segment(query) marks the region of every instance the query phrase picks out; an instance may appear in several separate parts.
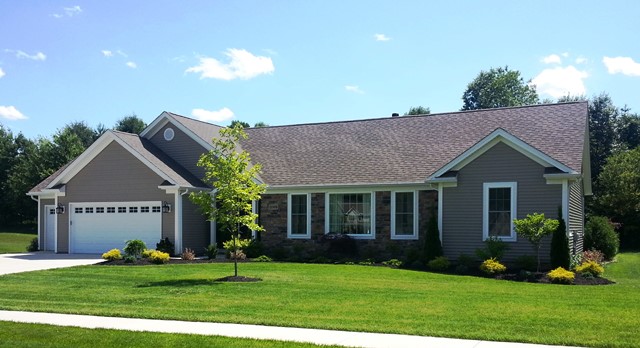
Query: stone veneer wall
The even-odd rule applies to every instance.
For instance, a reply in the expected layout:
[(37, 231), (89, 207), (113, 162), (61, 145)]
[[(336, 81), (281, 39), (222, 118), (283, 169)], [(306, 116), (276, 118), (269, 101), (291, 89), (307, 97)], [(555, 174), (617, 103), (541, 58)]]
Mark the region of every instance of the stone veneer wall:
[[(259, 222), (265, 229), (260, 236), (266, 254), (281, 258), (296, 260), (306, 260), (321, 257), (326, 257), (327, 244), (321, 241), (325, 227), (325, 193), (311, 193), (311, 239), (287, 239), (287, 194), (264, 194), (260, 202), (260, 213)], [(379, 261), (394, 258), (414, 260), (422, 250), (428, 221), (431, 216), (437, 216), (437, 191), (430, 191), (419, 191), (418, 197), (419, 201), (418, 240), (391, 240), (391, 213), (390, 209), (391, 197), (391, 191), (381, 191), (375, 192), (376, 207), (375, 225), (376, 231), (375, 239), (363, 240), (356, 240), (360, 259), (372, 258)]]

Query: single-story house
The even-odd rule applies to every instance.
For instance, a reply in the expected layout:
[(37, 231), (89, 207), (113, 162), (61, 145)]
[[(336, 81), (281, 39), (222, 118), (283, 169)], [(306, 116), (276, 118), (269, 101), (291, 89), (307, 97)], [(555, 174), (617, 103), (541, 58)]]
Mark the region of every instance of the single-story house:
[[(531, 244), (515, 233), (512, 220), (536, 212), (555, 219), (561, 206), (572, 250), (581, 252), (584, 226), (584, 195), (591, 195), (588, 119), (588, 110), (586, 101), (413, 116), (407, 116), (245, 129), (249, 137), (239, 144), (262, 169), (259, 180), (267, 185), (267, 192), (253, 205), (265, 230), (259, 237), (267, 251), (277, 249), (298, 253), (316, 251), (325, 234), (332, 232), (351, 235), (367, 255), (385, 255), (398, 257), (422, 248), (428, 219), (437, 219), (444, 255), (454, 260), (461, 254), (473, 255), (488, 237), (496, 237), (510, 244), (506, 259), (533, 254)], [(41, 249), (64, 253), (101, 253), (113, 248), (122, 248), (126, 240), (141, 239), (151, 248), (162, 238), (168, 237), (174, 244), (176, 254), (188, 247), (200, 253), (206, 245), (216, 242), (216, 225), (207, 221), (188, 197), (190, 192), (211, 189), (201, 181), (204, 171), (196, 163), (200, 155), (212, 148), (211, 139), (219, 136), (219, 126), (163, 111), (140, 135), (109, 130), (77, 158), (32, 189), (28, 194), (38, 199), (38, 230)], [(543, 246), (542, 256), (548, 257), (548, 239)]]

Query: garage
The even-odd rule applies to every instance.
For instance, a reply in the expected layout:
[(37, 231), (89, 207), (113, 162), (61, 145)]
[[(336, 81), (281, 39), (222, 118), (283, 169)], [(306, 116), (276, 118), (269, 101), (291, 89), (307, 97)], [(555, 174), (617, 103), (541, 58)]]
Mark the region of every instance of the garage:
[(127, 240), (138, 239), (144, 241), (148, 248), (154, 248), (161, 238), (162, 221), (161, 202), (157, 201), (147, 201), (145, 202), (115, 202), (93, 203), (73, 203), (69, 204), (70, 218), (70, 253), (103, 253), (114, 248), (122, 250)]

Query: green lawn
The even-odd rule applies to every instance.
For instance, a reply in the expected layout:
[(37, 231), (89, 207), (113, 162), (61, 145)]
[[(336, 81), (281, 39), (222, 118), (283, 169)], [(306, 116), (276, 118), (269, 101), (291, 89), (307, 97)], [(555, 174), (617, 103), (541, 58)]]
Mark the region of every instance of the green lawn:
[(34, 234), (18, 233), (4, 232), (0, 232), (0, 253), (17, 253), (26, 252), (26, 248), (30, 243), (32, 239), (37, 236)]
[(46, 325), (5, 322), (0, 321), (0, 346), (17, 348), (24, 347), (58, 347), (93, 348), (97, 346), (104, 347), (151, 347), (158, 348), (165, 347), (169, 348), (178, 347), (213, 347), (236, 348), (254, 347), (259, 348), (298, 348), (333, 347), (337, 346), (323, 346), (299, 343), (268, 340), (260, 340), (214, 336), (139, 332), (99, 329), (84, 329), (72, 327), (63, 327)]
[(244, 263), (240, 265), (240, 274), (265, 279), (257, 283), (218, 283), (211, 280), (231, 274), (233, 264), (141, 266), (89, 266), (0, 276), (0, 309), (22, 310), (132, 317), (244, 323), (424, 335), (491, 340), (606, 347), (640, 347), (640, 253), (628, 253), (618, 256), (619, 262), (608, 266), (605, 276), (619, 283), (606, 286), (571, 286), (521, 283), (471, 277), (362, 266), (273, 263)]

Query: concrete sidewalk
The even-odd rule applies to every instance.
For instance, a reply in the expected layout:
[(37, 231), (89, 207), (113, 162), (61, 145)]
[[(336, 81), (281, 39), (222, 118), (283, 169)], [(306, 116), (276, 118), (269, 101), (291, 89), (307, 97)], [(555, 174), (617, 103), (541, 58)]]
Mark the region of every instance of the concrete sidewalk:
[(327, 345), (338, 345), (350, 347), (357, 347), (388, 348), (392, 347), (465, 348), (529, 348), (560, 347), (555, 346), (502, 342), (442, 338), (434, 337), (340, 331), (253, 325), (165, 320), (139, 319), (77, 315), (12, 311), (6, 311), (0, 310), (0, 321), (9, 321), (27, 323), (34, 323), (87, 328), (96, 328), (138, 331), (208, 335), (303, 342)]
[(59, 254), (41, 251), (39, 252), (8, 254), (0, 254), (0, 275), (25, 272), (58, 268), (73, 267), (73, 266), (94, 264), (104, 261), (100, 255), (88, 254)]

